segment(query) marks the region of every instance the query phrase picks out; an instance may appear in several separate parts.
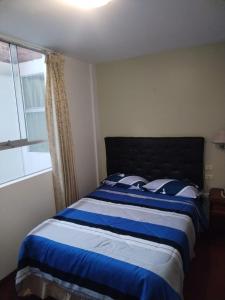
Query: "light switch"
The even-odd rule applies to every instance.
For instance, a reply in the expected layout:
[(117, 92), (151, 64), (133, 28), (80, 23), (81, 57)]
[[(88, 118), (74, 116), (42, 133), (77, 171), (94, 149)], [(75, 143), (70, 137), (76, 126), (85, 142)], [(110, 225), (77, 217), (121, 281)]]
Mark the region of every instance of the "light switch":
[(213, 169), (213, 165), (211, 164), (206, 164), (205, 166), (205, 170), (208, 171), (214, 170)]
[(214, 175), (213, 177), (213, 174), (205, 174), (205, 178), (206, 180), (210, 180), (213, 179)]

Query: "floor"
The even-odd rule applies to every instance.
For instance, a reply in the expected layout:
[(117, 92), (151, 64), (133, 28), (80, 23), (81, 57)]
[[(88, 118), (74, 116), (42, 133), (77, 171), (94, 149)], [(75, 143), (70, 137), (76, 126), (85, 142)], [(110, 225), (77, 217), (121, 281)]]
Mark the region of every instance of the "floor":
[(192, 262), (190, 271), (187, 276), (184, 283), (184, 300), (225, 300), (225, 231), (220, 233), (212, 233), (206, 236), (203, 236), (197, 244), (196, 251), (196, 258)]
[[(190, 271), (187, 276), (185, 280), (184, 287), (184, 300), (225, 300), (225, 233), (219, 234), (212, 233), (214, 234), (203, 235), (199, 240), (196, 247), (196, 258), (194, 258), (192, 262)], [(14, 276), (11, 276), (10, 278), (0, 283), (0, 300), (20, 300), (25, 298), (20, 298), (16, 296), (14, 285)], [(35, 297), (29, 297), (25, 300), (39, 300)]]

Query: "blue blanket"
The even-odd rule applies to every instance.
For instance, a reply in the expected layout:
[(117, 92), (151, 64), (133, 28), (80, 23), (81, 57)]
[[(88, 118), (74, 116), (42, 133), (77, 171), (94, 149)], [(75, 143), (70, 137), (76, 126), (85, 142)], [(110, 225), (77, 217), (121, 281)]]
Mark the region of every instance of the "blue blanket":
[(132, 299), (153, 300), (157, 299), (174, 300), (180, 300), (182, 296), (183, 273), (187, 271), (192, 256), (196, 233), (199, 229), (200, 216), (198, 208), (192, 199), (162, 195), (158, 195), (147, 192), (102, 186), (97, 190), (38, 226), (23, 241), (20, 251), (16, 283), (19, 290), (24, 279), (33, 274), (56, 283), (72, 293), (86, 295), (88, 299)]

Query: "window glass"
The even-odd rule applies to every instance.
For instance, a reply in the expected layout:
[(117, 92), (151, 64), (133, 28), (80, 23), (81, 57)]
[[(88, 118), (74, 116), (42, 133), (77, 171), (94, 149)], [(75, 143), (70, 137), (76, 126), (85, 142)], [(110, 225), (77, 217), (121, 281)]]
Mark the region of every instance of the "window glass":
[[(42, 112), (30, 112), (26, 113), (27, 127), (27, 135), (30, 141), (31, 140), (39, 140), (46, 141), (47, 139), (47, 134), (45, 117), (45, 113), (44, 111)], [(47, 142), (40, 143), (29, 146), (30, 151), (41, 152), (48, 152), (48, 144)]]
[(0, 123), (1, 121), (0, 128), (0, 143), (5, 141), (12, 140), (20, 139), (20, 129), (18, 119), (17, 105), (16, 100), (15, 93), (13, 76), (11, 60), (10, 49), (9, 45), (0, 41)]
[[(51, 167), (51, 163), (48, 145), (48, 141), (45, 111), (45, 57), (42, 53), (37, 52), (10, 44), (0, 42), (0, 167), (0, 184), (10, 181)], [(9, 146), (20, 144), (14, 148)], [(6, 144), (7, 140), (11, 142)]]
[[(22, 87), (24, 103), (24, 110), (26, 123), (27, 133), (27, 137), (29, 141), (36, 140), (40, 140), (47, 141), (47, 129), (45, 115), (45, 71), (44, 56), (31, 50), (25, 49), (18, 47), (18, 57), (19, 65)], [(48, 143), (42, 143), (40, 144), (36, 144), (29, 147), (29, 150), (35, 152), (49, 152)]]
[(24, 95), (24, 101), (25, 109), (27, 110), (31, 109), (40, 108), (44, 109), (45, 103), (44, 99), (45, 87), (44, 75), (45, 74), (41, 73), (40, 74), (36, 74), (24, 76), (21, 76), (23, 89)]

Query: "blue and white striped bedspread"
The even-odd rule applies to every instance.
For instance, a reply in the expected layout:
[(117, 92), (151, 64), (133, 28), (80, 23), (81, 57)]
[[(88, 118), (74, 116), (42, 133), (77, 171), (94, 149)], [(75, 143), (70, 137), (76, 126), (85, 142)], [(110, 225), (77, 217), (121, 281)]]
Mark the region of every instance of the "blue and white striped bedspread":
[(193, 249), (200, 219), (199, 213), (194, 201), (179, 197), (173, 197), (145, 192), (115, 188), (110, 188), (103, 186), (92, 193), (38, 226), (28, 234), (21, 245), (16, 283), (18, 289), (25, 278), (32, 274), (56, 283), (71, 292), (83, 294), (94, 299), (123, 299), (162, 300), (182, 300), (183, 278), (193, 254)]

